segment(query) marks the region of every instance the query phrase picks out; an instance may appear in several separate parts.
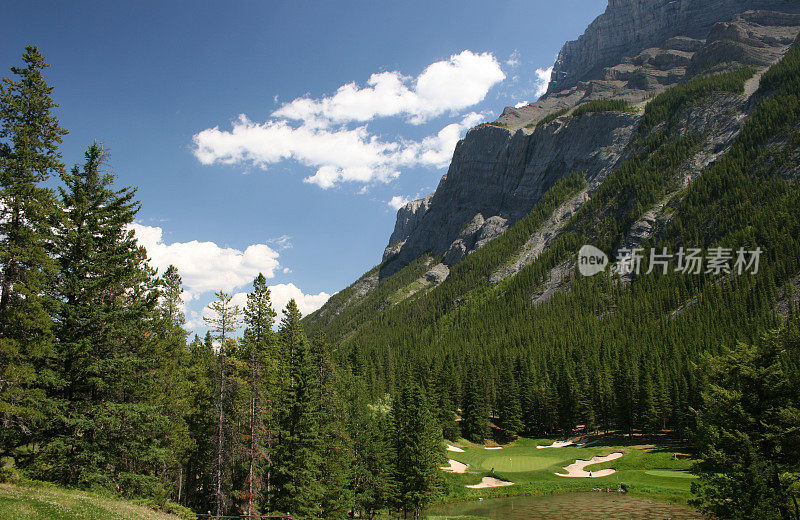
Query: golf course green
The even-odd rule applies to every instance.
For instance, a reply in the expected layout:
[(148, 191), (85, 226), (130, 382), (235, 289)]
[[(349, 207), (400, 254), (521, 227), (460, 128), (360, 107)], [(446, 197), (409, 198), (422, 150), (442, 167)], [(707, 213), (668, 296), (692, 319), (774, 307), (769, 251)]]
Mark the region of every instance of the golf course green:
[[(520, 438), (506, 445), (485, 447), (462, 439), (450, 444), (445, 456), (467, 466), (462, 473), (447, 472), (448, 492), (446, 501), (518, 495), (546, 495), (564, 492), (587, 491), (613, 491), (624, 490), (628, 493), (666, 502), (685, 504), (691, 496), (690, 487), (696, 477), (689, 472), (692, 462), (683, 445), (665, 437), (650, 438), (610, 435), (591, 438), (583, 448), (574, 444), (562, 447), (537, 448), (537, 446), (552, 446), (554, 439)], [(613, 460), (593, 464), (579, 462), (610, 456)], [(567, 474), (576, 476), (559, 476), (555, 473)], [(484, 486), (473, 489), (467, 486)]]

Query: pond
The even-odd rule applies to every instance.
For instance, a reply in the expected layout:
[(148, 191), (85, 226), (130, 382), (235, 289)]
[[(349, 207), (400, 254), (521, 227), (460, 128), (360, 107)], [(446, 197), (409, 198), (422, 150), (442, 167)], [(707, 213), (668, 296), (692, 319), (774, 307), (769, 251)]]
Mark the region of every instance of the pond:
[(544, 496), (529, 496), (489, 499), (436, 506), (425, 513), (429, 519), (442, 519), (454, 517), (474, 517), (493, 520), (586, 520), (593, 519), (616, 520), (700, 520), (704, 518), (699, 512), (685, 507), (657, 502), (644, 498), (622, 494), (593, 492), (594, 493), (572, 493)]

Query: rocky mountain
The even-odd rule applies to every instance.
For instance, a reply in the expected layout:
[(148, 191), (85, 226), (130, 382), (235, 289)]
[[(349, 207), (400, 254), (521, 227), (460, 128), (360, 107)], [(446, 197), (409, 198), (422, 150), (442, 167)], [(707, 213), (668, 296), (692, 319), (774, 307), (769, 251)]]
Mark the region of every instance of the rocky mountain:
[[(678, 36), (700, 39), (706, 38), (713, 25), (724, 22), (747, 10), (769, 10), (787, 13), (798, 11), (797, 1), (784, 0), (610, 0), (606, 11), (591, 24), (580, 38), (566, 43), (560, 52), (554, 68), (547, 94), (557, 93), (575, 86), (580, 82), (597, 78), (605, 68), (620, 63), (624, 57), (633, 55), (646, 48), (660, 46), (669, 39)], [(677, 50), (691, 51), (692, 47), (688, 46)]]
[(786, 54), (800, 34), (800, 2), (783, 0), (625, 0), (610, 0), (607, 10), (591, 24), (578, 40), (566, 43), (560, 53), (547, 94), (537, 102), (521, 108), (507, 108), (495, 122), (474, 127), (456, 147), (450, 167), (433, 194), (402, 207), (380, 264), (310, 318), (322, 325), (345, 308), (356, 304), (378, 289), (386, 279), (398, 273), (414, 271), (413, 288), (391, 297), (393, 303), (446, 281), (452, 267), (508, 231), (529, 215), (553, 186), (576, 171), (587, 181), (583, 188), (553, 208), (543, 224), (529, 234), (504, 267), (491, 274), (491, 283), (498, 283), (534, 262), (603, 184), (607, 177), (638, 151), (632, 147), (651, 100), (692, 79), (751, 67), (742, 93), (718, 94), (713, 101), (686, 113), (677, 124), (681, 135), (701, 135), (705, 137), (680, 169), (680, 182), (639, 214), (619, 243), (627, 246), (647, 239), (668, 210), (670, 200), (730, 148), (750, 113), (762, 73)]

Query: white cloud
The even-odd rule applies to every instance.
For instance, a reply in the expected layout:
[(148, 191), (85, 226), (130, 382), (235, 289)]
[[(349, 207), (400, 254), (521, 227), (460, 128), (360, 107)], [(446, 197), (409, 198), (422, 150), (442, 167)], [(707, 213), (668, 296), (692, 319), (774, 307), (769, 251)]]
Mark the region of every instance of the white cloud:
[(410, 141), (397, 142), (381, 140), (367, 131), (366, 127), (329, 129), (302, 125), (296, 128), (283, 121), (269, 121), (262, 124), (254, 123), (242, 114), (234, 123), (231, 131), (224, 131), (216, 127), (204, 130), (194, 136), (195, 156), (204, 164), (222, 163), (227, 164), (249, 162), (262, 167), (290, 158), (317, 170), (303, 180), (327, 189), (341, 182), (387, 182), (399, 175), (399, 169), (404, 166), (425, 165), (443, 167), (448, 164), (454, 148), (462, 133), (485, 116), (471, 111), (458, 123), (447, 125), (437, 135), (427, 137), (420, 142)]
[(530, 102), (526, 100), (516, 103), (514, 106), (514, 108), (520, 108), (528, 105), (529, 103)]
[(262, 168), (286, 160), (294, 160), (316, 171), (303, 180), (327, 189), (343, 182), (369, 183), (390, 181), (400, 175), (400, 168), (420, 165), (442, 167), (448, 164), (455, 146), (464, 131), (483, 117), (475, 112), (468, 113), (461, 122), (448, 125), (436, 134), (419, 141), (387, 140), (371, 133), (365, 125), (352, 127), (352, 123), (368, 121), (376, 117), (403, 116), (411, 123), (418, 124), (448, 111), (453, 113), (482, 101), (492, 86), (506, 78), (498, 62), (491, 53), (478, 54), (466, 50), (448, 59), (430, 64), (417, 78), (409, 78), (397, 72), (382, 72), (371, 75), (366, 87), (360, 87), (354, 83), (343, 85), (333, 96), (317, 99), (302, 97), (284, 105), (272, 114), (273, 118), (262, 123), (254, 122), (243, 114), (233, 121), (230, 130), (222, 130), (217, 126), (203, 130), (193, 136), (195, 157), (203, 164), (234, 164), (249, 163)]
[(151, 260), (151, 264), (163, 273), (169, 265), (175, 265), (182, 277), (186, 300), (194, 299), (204, 293), (221, 290), (229, 292), (248, 284), (261, 272), (268, 278), (272, 278), (279, 267), (278, 256), (280, 255), (266, 244), (251, 244), (244, 250), (222, 247), (213, 242), (201, 242), (197, 241), (165, 243), (163, 239), (163, 230), (159, 227), (154, 227), (137, 224), (132, 224), (138, 243), (145, 247)]
[(394, 167), (399, 143), (385, 142), (369, 134), (365, 126), (352, 129), (342, 128), (331, 130), (304, 125), (294, 128), (284, 121), (270, 121), (260, 124), (250, 121), (245, 115), (241, 115), (234, 123), (231, 131), (224, 131), (216, 127), (204, 130), (194, 136), (195, 156), (204, 164), (222, 163), (227, 164), (250, 162), (261, 167), (287, 159), (294, 159), (307, 166), (318, 168), (316, 173), (304, 180), (317, 184), (323, 188), (328, 188), (340, 181), (357, 181), (362, 182), (387, 181), (399, 174)]
[(495, 57), (490, 53), (479, 54), (466, 50), (445, 60), (433, 63), (414, 79), (394, 70), (372, 74), (364, 88), (354, 83), (343, 84), (333, 96), (316, 99), (308, 97), (298, 98), (284, 105), (273, 113), (273, 117), (302, 121), (311, 126), (322, 126), (352, 122), (365, 122), (377, 117), (404, 116), (413, 124), (419, 124), (448, 111), (457, 111), (481, 102), (486, 96), (491, 87), (506, 78)]
[(550, 82), (553, 69), (553, 65), (546, 69), (536, 68), (536, 77), (534, 86), (535, 90), (534, 94), (537, 99), (546, 93), (548, 86)]
[(274, 307), (279, 313), (279, 320), (281, 315), (281, 311), (291, 299), (295, 299), (301, 313), (305, 316), (315, 311), (323, 306), (332, 295), (325, 292), (320, 292), (317, 294), (306, 294), (299, 288), (291, 283), (287, 284), (278, 284), (270, 286), (271, 297)]
[(391, 198), (391, 199), (387, 204), (391, 207), (398, 210), (405, 205), (411, 200), (403, 196), (398, 195)]
[(440, 168), (444, 168), (449, 164), (456, 146), (461, 137), (466, 131), (485, 119), (485, 115), (474, 112), (471, 112), (464, 117), (461, 122), (447, 125), (434, 136), (429, 136), (423, 139), (420, 144), (410, 146), (409, 149), (415, 151), (418, 162), (424, 164)]
[[(272, 304), (278, 315), (276, 319), (276, 326), (283, 316), (283, 310), (291, 299), (295, 300), (299, 310), (305, 316), (315, 311), (323, 306), (327, 301), (331, 295), (325, 292), (321, 292), (317, 294), (306, 294), (299, 288), (291, 283), (279, 284), (269, 286)], [(243, 310), (247, 301), (247, 292), (238, 292), (232, 295), (231, 304), (237, 306)], [(203, 318), (210, 318), (215, 315), (207, 304), (200, 313), (197, 313), (192, 322), (203, 322)]]

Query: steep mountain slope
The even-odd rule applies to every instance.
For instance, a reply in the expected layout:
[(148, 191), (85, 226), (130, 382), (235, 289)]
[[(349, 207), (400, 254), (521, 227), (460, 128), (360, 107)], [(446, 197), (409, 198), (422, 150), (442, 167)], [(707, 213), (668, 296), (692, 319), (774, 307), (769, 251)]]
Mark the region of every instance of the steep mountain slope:
[[(581, 78), (592, 77), (560, 92), (551, 92), (539, 102), (518, 109), (508, 108), (496, 122), (472, 129), (457, 147), (448, 173), (443, 177), (435, 193), (402, 207), (381, 264), (335, 297), (307, 321), (314, 327), (324, 327), (355, 304), (379, 309), (372, 291), (407, 266), (414, 286), (390, 299), (392, 304), (445, 281), (454, 265), (502, 234), (528, 214), (554, 184), (574, 172), (581, 172), (587, 187), (563, 202), (490, 277), (493, 284), (513, 275), (536, 259), (562, 230), (571, 216), (597, 191), (609, 174), (634, 154), (633, 139), (648, 123), (648, 106), (654, 97), (695, 78), (736, 70), (746, 65), (754, 68), (744, 80), (743, 92), (716, 97), (705, 105), (694, 99), (694, 109), (676, 124), (685, 132), (701, 135), (701, 142), (680, 167), (679, 180), (656, 201), (636, 215), (624, 244), (630, 246), (649, 238), (659, 214), (673, 195), (688, 184), (730, 147), (753, 106), (753, 95), (764, 70), (783, 56), (800, 33), (800, 15), (789, 12), (743, 11), (737, 2), (711, 2), (702, 10), (696, 2), (679, 2), (687, 14), (701, 9), (703, 15), (690, 17), (697, 23), (676, 23), (666, 26), (652, 21), (636, 29), (642, 34), (634, 43), (617, 42), (628, 50), (618, 64), (598, 70), (593, 64)], [(611, 24), (608, 17), (636, 19), (642, 9), (660, 10), (665, 2), (653, 0), (646, 2), (611, 2), (606, 13), (593, 23), (579, 41), (607, 41), (620, 31), (629, 31), (631, 22)], [(757, 5), (800, 12), (800, 4), (765, 0)], [(570, 55), (576, 43), (566, 44), (561, 56)], [(686, 92), (686, 96), (703, 97), (702, 84), (699, 92)], [(662, 38), (660, 47), (650, 47), (657, 38)], [(707, 30), (704, 39), (698, 39), (700, 29)]]
[[(692, 367), (704, 352), (713, 353), (740, 340), (751, 341), (797, 312), (797, 291), (800, 269), (800, 46), (795, 45), (783, 60), (759, 78), (754, 68), (741, 67), (722, 73), (698, 77), (659, 94), (647, 105), (617, 167), (585, 198), (591, 185), (579, 172), (561, 179), (510, 229), (449, 268), (449, 275), (438, 285), (423, 283), (437, 258), (425, 254), (381, 282), (378, 267), (305, 322), (312, 333), (324, 330), (349, 368), (367, 381), (376, 396), (391, 389), (396, 380), (411, 376), (428, 383), (431, 396), (448, 396), (461, 404), (475, 398), (476, 387), (504, 424), (511, 402), (522, 412), (524, 431), (539, 434), (573, 430), (578, 424), (631, 429), (688, 428), (691, 408), (698, 403), (700, 386)], [(675, 257), (667, 274), (657, 269), (647, 275), (648, 259), (640, 275), (580, 277), (575, 270), (576, 252), (588, 242), (611, 255), (628, 243), (675, 253), (681, 247), (763, 250), (759, 270), (755, 274), (715, 273), (681, 274)], [(357, 291), (371, 280), (371, 291)], [(533, 241), (539, 253), (530, 254)]]
[[(797, 12), (797, 3), (789, 0), (611, 0), (606, 11), (593, 22), (579, 39), (566, 43), (559, 54), (548, 90), (548, 95), (568, 89), (587, 79), (594, 79), (604, 68), (617, 64), (625, 56), (632, 56), (632, 50), (658, 46), (669, 38), (679, 35), (691, 38), (705, 38), (709, 31), (716, 23), (725, 21), (746, 10), (769, 10), (783, 12)], [(675, 50), (689, 50), (690, 47)]]

